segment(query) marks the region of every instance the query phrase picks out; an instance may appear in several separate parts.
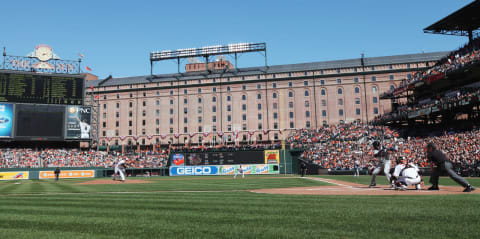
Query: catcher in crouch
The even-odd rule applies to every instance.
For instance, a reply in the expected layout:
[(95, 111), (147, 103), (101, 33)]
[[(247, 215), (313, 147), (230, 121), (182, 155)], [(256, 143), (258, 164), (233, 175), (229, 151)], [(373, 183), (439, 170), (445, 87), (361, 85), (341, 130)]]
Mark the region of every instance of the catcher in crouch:
[(392, 179), (395, 183), (395, 189), (400, 190), (406, 190), (409, 185), (415, 185), (417, 190), (421, 190), (421, 185), (423, 181), (421, 176), (419, 174), (419, 169), (415, 164), (411, 163), (407, 163), (403, 157), (401, 157), (396, 160), (397, 164), (392, 175)]

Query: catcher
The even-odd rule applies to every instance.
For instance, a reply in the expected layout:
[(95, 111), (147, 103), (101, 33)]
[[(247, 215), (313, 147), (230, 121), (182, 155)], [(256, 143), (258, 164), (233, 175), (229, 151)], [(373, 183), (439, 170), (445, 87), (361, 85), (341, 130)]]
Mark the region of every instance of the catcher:
[(415, 185), (417, 190), (421, 190), (421, 185), (423, 184), (423, 180), (419, 173), (419, 169), (415, 164), (411, 163), (407, 163), (404, 157), (399, 157), (396, 161), (397, 165), (394, 170), (392, 177), (395, 185), (395, 189), (400, 190), (407, 190), (409, 185)]

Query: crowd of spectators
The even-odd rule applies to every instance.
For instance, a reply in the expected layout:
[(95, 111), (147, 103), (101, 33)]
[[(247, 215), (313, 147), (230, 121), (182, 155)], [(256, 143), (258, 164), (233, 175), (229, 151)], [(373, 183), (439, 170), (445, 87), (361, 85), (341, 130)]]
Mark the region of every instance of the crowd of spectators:
[[(411, 78), (404, 81), (396, 88), (386, 94), (391, 94), (399, 90), (398, 92), (402, 92), (407, 88), (411, 89), (412, 86), (417, 85), (417, 83), (427, 83), (439, 80), (449, 80), (445, 77), (449, 72), (457, 70), (473, 64), (478, 64), (480, 61), (480, 38), (476, 38), (463, 47), (455, 51), (452, 51), (449, 55), (438, 61), (436, 65), (424, 71), (418, 72)], [(419, 101), (414, 103), (410, 102), (407, 104), (401, 105), (395, 110), (391, 112), (375, 118), (375, 122), (382, 122), (396, 120), (406, 119), (410, 113), (416, 114), (425, 109), (428, 110), (433, 107), (442, 108), (443, 103), (455, 103), (471, 97), (475, 98), (478, 102), (480, 91), (477, 87), (477, 89), (460, 89), (447, 92), (441, 95), (437, 95), (433, 98), (419, 99)], [(421, 112), (425, 114), (430, 112)]]
[(325, 127), (321, 129), (309, 130), (300, 130), (289, 137), (290, 143), (293, 148), (301, 148), (305, 149), (301, 157), (302, 160), (319, 165), (320, 167), (335, 170), (350, 170), (354, 168), (355, 163), (358, 159), (361, 168), (367, 169), (376, 164), (371, 143), (375, 140), (381, 141), (385, 148), (393, 148), (392, 155), (393, 159), (400, 157), (404, 157), (409, 161), (414, 163), (421, 167), (428, 167), (425, 149), (427, 143), (432, 142), (434, 143), (449, 156), (451, 161), (458, 166), (457, 168), (464, 170), (470, 170), (474, 169), (478, 171), (480, 164), (480, 131), (476, 129), (470, 131), (460, 132), (456, 132), (452, 131), (443, 133), (439, 136), (421, 137), (410, 137), (404, 138), (400, 137), (399, 132), (388, 127), (376, 126), (360, 124), (348, 124), (337, 126)]
[(458, 103), (467, 100), (470, 102), (478, 102), (480, 98), (480, 89), (469, 88), (459, 90), (447, 92), (441, 97), (440, 96), (436, 99), (432, 99), (425, 101), (421, 102), (416, 105), (410, 106), (406, 104), (399, 106), (396, 111), (394, 111), (380, 115), (374, 118), (374, 122), (377, 123), (386, 122), (394, 120), (405, 119), (407, 118), (409, 113), (416, 112), (420, 110), (428, 109), (428, 113), (432, 112), (432, 108), (436, 107), (435, 108), (439, 110), (443, 109), (445, 106), (445, 104), (450, 104), (455, 105), (459, 107), (460, 105), (454, 103)]
[(361, 168), (367, 168), (373, 159), (373, 152), (370, 147), (371, 140), (382, 138), (389, 141), (394, 140), (399, 136), (397, 132), (385, 127), (362, 124), (353, 123), (334, 126), (326, 126), (322, 128), (311, 130), (306, 129), (297, 131), (288, 138), (291, 148), (301, 148), (305, 150), (301, 157), (308, 162), (318, 164), (321, 168), (338, 169), (350, 169), (354, 167), (354, 161), (359, 160)]
[(98, 167), (107, 168), (112, 167), (113, 163), (121, 159), (125, 159), (132, 168), (159, 168), (167, 165), (168, 157), (167, 151), (153, 152), (155, 151), (142, 151), (138, 153), (131, 153), (121, 154), (117, 152), (108, 153), (94, 150), (84, 151), (76, 149), (46, 149), (18, 148), (2, 148), (0, 151), (0, 168), (30, 168), (53, 167)]
[[(352, 123), (333, 126), (326, 126), (316, 129), (302, 129), (292, 132), (287, 138), (287, 148), (303, 151), (301, 159), (306, 162), (316, 164), (323, 168), (334, 170), (350, 170), (354, 168), (356, 160), (361, 168), (367, 169), (376, 163), (373, 154), (372, 141), (377, 140), (381, 141), (385, 148), (391, 148), (395, 149), (392, 153), (393, 158), (403, 157), (421, 167), (428, 167), (425, 150), (427, 143), (432, 142), (436, 144), (438, 148), (446, 153), (459, 170), (479, 170), (480, 162), (480, 130), (476, 129), (461, 132), (449, 131), (442, 132), (436, 136), (422, 137), (401, 137), (402, 133), (389, 127), (358, 123)], [(169, 152), (191, 150), (241, 150), (264, 149), (277, 149), (281, 146), (274, 144), (260, 144), (253, 146), (224, 146), (217, 148), (170, 148), (170, 150), (130, 152), (123, 154), (113, 151), (109, 153), (95, 150), (84, 151), (76, 149), (43, 149), (39, 150), (30, 148), (0, 148), (0, 168), (31, 168), (54, 167), (92, 167), (111, 168), (114, 162), (125, 159), (131, 168), (159, 168), (167, 165)]]
[(480, 38), (476, 38), (469, 43), (457, 50), (452, 52), (447, 56), (438, 61), (436, 65), (432, 67), (425, 71), (416, 73), (412, 78), (408, 79), (402, 83), (399, 87), (405, 87), (411, 84), (424, 80), (428, 79), (429, 77), (437, 75), (443, 73), (447, 73), (464, 67), (469, 64), (478, 63), (480, 60)]
[(126, 160), (130, 168), (159, 168), (167, 166), (169, 153), (178, 151), (187, 152), (222, 151), (254, 150), (277, 149), (282, 148), (278, 142), (272, 144), (236, 145), (226, 145), (222, 144), (213, 146), (170, 146), (168, 150), (154, 151), (145, 150), (138, 152), (133, 151), (122, 154), (116, 151), (112, 151), (108, 153), (104, 151), (88, 150), (68, 149), (64, 148), (60, 149), (56, 148), (44, 149), (22, 148), (0, 148), (0, 168), (31, 168), (54, 167), (95, 167), (108, 168), (112, 167), (113, 163), (122, 159)]

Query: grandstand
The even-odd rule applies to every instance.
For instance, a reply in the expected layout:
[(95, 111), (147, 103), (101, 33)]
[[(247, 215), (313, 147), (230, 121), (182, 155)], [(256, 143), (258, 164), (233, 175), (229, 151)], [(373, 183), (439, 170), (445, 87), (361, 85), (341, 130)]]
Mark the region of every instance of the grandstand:
[(398, 150), (393, 157), (403, 157), (423, 168), (423, 173), (428, 175), (426, 156), (424, 150), (428, 142), (434, 142), (445, 152), (450, 156), (459, 174), (466, 176), (480, 176), (480, 134), (478, 130), (480, 123), (480, 38), (478, 38), (480, 2), (476, 1), (424, 29), (426, 33), (456, 35), (469, 37), (469, 42), (464, 46), (449, 53), (432, 66), (414, 73), (413, 77), (409, 79), (403, 79), (399, 85), (381, 94), (380, 99), (386, 102), (391, 102), (392, 111), (375, 117), (371, 125), (365, 124), (353, 124), (325, 127), (314, 130), (300, 130), (291, 135), (289, 139), (291, 147), (305, 149), (300, 158), (309, 163), (314, 172), (318, 170), (331, 173), (353, 174), (354, 160), (360, 160), (362, 169), (365, 174), (374, 162), (374, 158), (366, 152), (372, 152), (369, 142), (376, 140), (382, 140), (388, 145), (397, 145)]
[(453, 125), (455, 120), (464, 119), (474, 122), (480, 117), (479, 99), (480, 93), (480, 40), (478, 33), (480, 26), (478, 15), (480, 8), (480, 1), (475, 1), (470, 4), (439, 21), (423, 30), (427, 33), (468, 36), (470, 41), (464, 46), (442, 58), (436, 65), (426, 70), (417, 72), (412, 79), (406, 79), (396, 88), (382, 94), (381, 99), (392, 101), (392, 112), (376, 117), (374, 122), (378, 124), (397, 125), (407, 125), (411, 127), (421, 124), (425, 125), (440, 124), (445, 128)]
[[(255, 156), (249, 163), (260, 165), (264, 160), (259, 153), (277, 149), (283, 158), (276, 163), (275, 173), (297, 172), (296, 156), (322, 169), (350, 170), (355, 159), (361, 159), (362, 168), (368, 168), (371, 160), (369, 141), (380, 138), (391, 144), (401, 143), (399, 156), (404, 156), (424, 167), (426, 163), (424, 155), (420, 152), (426, 141), (433, 140), (460, 147), (469, 146), (463, 153), (451, 152), (458, 164), (476, 165), (479, 159), (470, 155), (478, 153), (478, 130), (472, 130), (479, 118), (480, 41), (478, 37), (479, 24), (475, 18), (479, 5), (477, 0), (425, 29), (426, 33), (451, 34), (470, 37), (469, 43), (455, 51), (379, 57), (362, 57), (357, 59), (272, 66), (253, 67), (240, 69), (224, 60), (203, 63), (195, 62), (185, 66), (185, 73), (115, 78), (111, 76), (105, 79), (85, 82), (84, 77), (74, 70), (81, 62), (68, 61), (72, 66), (63, 71), (43, 69), (38, 72), (21, 64), (22, 57), (7, 56), (11, 64), (0, 72), (4, 82), (22, 81), (31, 83), (33, 78), (40, 78), (48, 82), (67, 77), (81, 85), (81, 92), (61, 91), (70, 96), (44, 98), (20, 97), (16, 95), (5, 96), (5, 101), (12, 105), (12, 118), (16, 123), (7, 137), (3, 137), (0, 143), (3, 147), (1, 165), (6, 168), (76, 167), (109, 168), (113, 162), (127, 156), (135, 168), (164, 168), (175, 154), (181, 154), (187, 165), (237, 165), (244, 162), (235, 156), (235, 151)], [(83, 111), (90, 111), (85, 117), (91, 124), (91, 133), (84, 138), (79, 130), (80, 124), (71, 113)], [(32, 112), (40, 119), (48, 119), (53, 122), (44, 121), (42, 128), (21, 116)], [(80, 142), (87, 142), (92, 150), (84, 151), (78, 149)], [(236, 109), (232, 102), (243, 102), (242, 109)], [(43, 63), (58, 64), (58, 58)], [(46, 126), (63, 125), (55, 129)], [(30, 86), (26, 92), (31, 92), (34, 87)], [(48, 92), (59, 90), (51, 88)]]
[[(470, 192), (480, 185), (480, 178), (470, 178), (465, 191), (448, 178), (440, 179), (441, 189), (427, 190), (431, 167), (441, 167), (445, 162), (435, 165), (427, 160), (426, 148), (431, 142), (447, 155), (457, 174), (467, 177), (480, 177), (480, 44), (477, 18), (480, 1), (476, 1), (427, 28), (425, 32), (469, 36), (469, 43), (454, 51), (425, 53), (352, 59), (271, 66), (240, 68), (222, 58), (209, 63), (209, 55), (224, 54), (208, 48), (156, 52), (151, 54), (151, 75), (90, 80), (78, 71), (81, 62), (37, 57), (33, 54), (27, 57), (7, 56), (0, 72), (0, 206), (0, 236), (16, 238), (334, 238), (475, 238), (478, 233), (480, 191)], [(393, 159), (404, 159), (420, 168), (420, 174), (411, 177), (403, 172), (417, 167), (404, 165), (400, 173), (401, 179), (415, 179), (415, 190), (380, 179), (373, 186), (368, 175), (382, 161), (387, 165), (390, 154)], [(179, 73), (158, 75), (153, 74), (153, 62), (162, 59), (177, 60)], [(180, 73), (180, 56), (205, 57), (205, 63), (192, 60), (185, 66), (186, 72)], [(114, 173), (121, 171), (121, 180), (116, 180)], [(372, 147), (378, 140), (384, 149)], [(228, 45), (224, 50), (245, 45)], [(308, 176), (303, 177), (305, 162)], [(122, 16), (119, 7), (114, 14)], [(40, 46), (48, 53), (49, 47)]]

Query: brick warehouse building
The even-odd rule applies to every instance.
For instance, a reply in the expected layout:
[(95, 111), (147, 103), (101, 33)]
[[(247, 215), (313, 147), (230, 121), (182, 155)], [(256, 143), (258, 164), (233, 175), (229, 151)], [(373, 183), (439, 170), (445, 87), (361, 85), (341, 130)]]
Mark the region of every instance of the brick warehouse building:
[(427, 53), (365, 58), (271, 66), (234, 69), (228, 61), (212, 62), (207, 73), (205, 63), (187, 64), (185, 73), (157, 75), (152, 79), (148, 76), (140, 76), (120, 78), (109, 77), (103, 80), (87, 81), (87, 103), (98, 107), (98, 137), (101, 145), (130, 145), (138, 143), (142, 145), (153, 145), (173, 143), (217, 143), (222, 139), (227, 142), (244, 141), (278, 141), (287, 136), (290, 130), (302, 128), (315, 128), (330, 124), (348, 123), (357, 120), (364, 122), (372, 120), (377, 115), (390, 111), (391, 104), (387, 101), (380, 102), (379, 95), (395, 87), (418, 71), (435, 64), (435, 62), (448, 54), (448, 52)]

